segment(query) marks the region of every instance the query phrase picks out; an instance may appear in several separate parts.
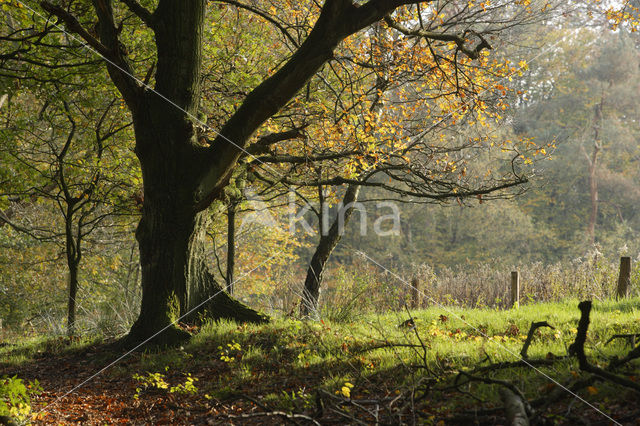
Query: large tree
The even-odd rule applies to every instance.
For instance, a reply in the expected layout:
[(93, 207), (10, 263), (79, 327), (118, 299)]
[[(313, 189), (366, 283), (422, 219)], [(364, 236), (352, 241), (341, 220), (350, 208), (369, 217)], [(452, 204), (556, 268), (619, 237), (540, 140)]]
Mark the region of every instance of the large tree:
[[(110, 78), (121, 94), (131, 115), (135, 132), (135, 152), (143, 169), (144, 205), (136, 235), (140, 250), (143, 294), (140, 314), (128, 337), (128, 343), (135, 343), (153, 337), (158, 344), (173, 343), (188, 336), (174, 325), (178, 318), (194, 319), (203, 314), (213, 318), (227, 317), (245, 321), (263, 321), (264, 317), (229, 297), (208, 271), (205, 253), (205, 237), (208, 221), (207, 206), (221, 197), (239, 159), (251, 149), (252, 137), (265, 123), (287, 105), (323, 65), (333, 60), (336, 47), (347, 38), (386, 17), (386, 24), (405, 35), (427, 42), (449, 43), (451, 51), (477, 57), (481, 49), (490, 46), (487, 38), (537, 14), (544, 5), (535, 10), (528, 2), (501, 1), (477, 5), (466, 1), (371, 0), (367, 1), (337, 0), (295, 3), (273, 1), (268, 15), (258, 3), (225, 1), (240, 12), (255, 14), (281, 32), (291, 54), (284, 53), (268, 77), (241, 95), (241, 99), (224, 118), (213, 141), (202, 142), (199, 116), (206, 73), (203, 69), (203, 39), (210, 26), (205, 17), (208, 5), (204, 0), (165, 0), (139, 2), (135, 0), (94, 0), (90, 1), (39, 2), (41, 9), (57, 19), (76, 38), (69, 41), (78, 52), (78, 36), (104, 59)], [(11, 53), (16, 60), (28, 60), (32, 44), (40, 40), (28, 40), (25, 52), (15, 48)], [(310, 25), (283, 24), (287, 13), (298, 19), (301, 15)], [(465, 76), (456, 74), (454, 80), (442, 81), (443, 87), (463, 81)], [(152, 52), (139, 52), (134, 49), (145, 40)], [(441, 13), (445, 5), (450, 6), (451, 15)], [(452, 67), (450, 63), (437, 63), (440, 68)], [(428, 47), (418, 54), (433, 54)], [(505, 20), (505, 9), (512, 17)], [(276, 133), (270, 140), (281, 140)], [(212, 26), (224, 26), (223, 21)]]

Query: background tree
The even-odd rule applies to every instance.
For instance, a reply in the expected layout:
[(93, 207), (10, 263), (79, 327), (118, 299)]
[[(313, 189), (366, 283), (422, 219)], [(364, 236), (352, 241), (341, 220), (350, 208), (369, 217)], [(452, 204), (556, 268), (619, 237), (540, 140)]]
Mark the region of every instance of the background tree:
[[(2, 130), (4, 141), (1, 148), (21, 170), (21, 179), (13, 184), (3, 185), (2, 195), (13, 201), (13, 205), (0, 216), (3, 222), (37, 240), (59, 242), (65, 257), (68, 271), (67, 334), (73, 335), (75, 331), (77, 295), (79, 284), (80, 265), (83, 258), (85, 241), (103, 230), (116, 214), (125, 214), (121, 200), (127, 198), (129, 184), (123, 183), (123, 171), (130, 172), (127, 168), (126, 153), (120, 152), (121, 135), (130, 125), (121, 123), (115, 107), (116, 99), (101, 101), (95, 104), (81, 103), (72, 100), (74, 93), (59, 90), (51, 94), (40, 106), (32, 99), (33, 104), (20, 106), (25, 109), (22, 113), (32, 125), (27, 128), (15, 123), (14, 127)], [(32, 223), (28, 218), (15, 213), (25, 206), (25, 202), (57, 207), (58, 218), (49, 225)], [(34, 187), (25, 187), (23, 182), (30, 182)], [(38, 116), (37, 120), (32, 119), (33, 114)], [(132, 176), (126, 176), (130, 182)]]

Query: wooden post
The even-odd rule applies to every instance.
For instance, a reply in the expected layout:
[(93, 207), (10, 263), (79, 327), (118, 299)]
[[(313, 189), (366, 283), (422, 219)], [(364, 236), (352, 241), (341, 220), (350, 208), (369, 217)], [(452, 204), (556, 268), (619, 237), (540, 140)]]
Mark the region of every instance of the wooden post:
[(619, 276), (616, 294), (616, 298), (618, 299), (627, 297), (629, 290), (630, 285), (631, 265), (631, 258), (626, 256), (620, 258), (620, 263)]
[(519, 306), (520, 282), (519, 271), (511, 271), (511, 307), (518, 308)]
[(420, 306), (420, 299), (419, 282), (418, 278), (414, 277), (411, 281), (412, 303), (412, 308), (417, 310)]

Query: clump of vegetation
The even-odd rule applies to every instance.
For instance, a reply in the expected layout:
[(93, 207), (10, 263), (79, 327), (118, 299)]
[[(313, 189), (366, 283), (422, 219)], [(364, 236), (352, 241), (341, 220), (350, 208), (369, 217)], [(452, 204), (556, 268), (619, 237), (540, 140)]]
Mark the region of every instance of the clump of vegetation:
[(4, 422), (9, 422), (11, 418), (21, 422), (29, 421), (32, 412), (31, 397), (39, 394), (42, 390), (37, 380), (36, 381), (25, 384), (24, 381), (16, 376), (11, 377), (0, 377), (0, 419)]
[[(141, 393), (151, 389), (156, 390), (164, 390), (170, 394), (174, 393), (179, 394), (195, 394), (199, 391), (195, 384), (198, 380), (198, 378), (194, 377), (189, 373), (185, 373), (185, 378), (184, 383), (178, 383), (172, 386), (166, 380), (166, 374), (157, 372), (153, 373), (150, 372), (145, 375), (135, 373), (132, 377), (138, 384), (138, 385), (133, 396), (134, 399), (139, 399)], [(164, 370), (167, 371), (168, 367)]]

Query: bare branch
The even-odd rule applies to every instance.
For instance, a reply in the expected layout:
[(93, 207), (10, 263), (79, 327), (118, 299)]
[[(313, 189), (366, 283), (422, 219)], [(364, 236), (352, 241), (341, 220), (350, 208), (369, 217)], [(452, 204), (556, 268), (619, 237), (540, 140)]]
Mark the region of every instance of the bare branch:
[(153, 29), (153, 14), (136, 0), (119, 0), (123, 3), (128, 7), (130, 11), (134, 13), (138, 18), (149, 27)]
[(521, 352), (521, 356), (526, 359), (528, 357), (527, 353), (535, 332), (538, 328), (543, 327), (548, 327), (554, 330), (554, 327), (550, 325), (547, 321), (542, 321), (540, 322), (532, 322), (526, 339), (523, 345)]
[(261, 17), (269, 22), (278, 28), (283, 34), (296, 48), (299, 47), (299, 43), (295, 40), (288, 30), (279, 22), (268, 14), (252, 6), (241, 3), (234, 0), (215, 0), (218, 2), (227, 4), (232, 5), (238, 8), (244, 9), (253, 13)]

